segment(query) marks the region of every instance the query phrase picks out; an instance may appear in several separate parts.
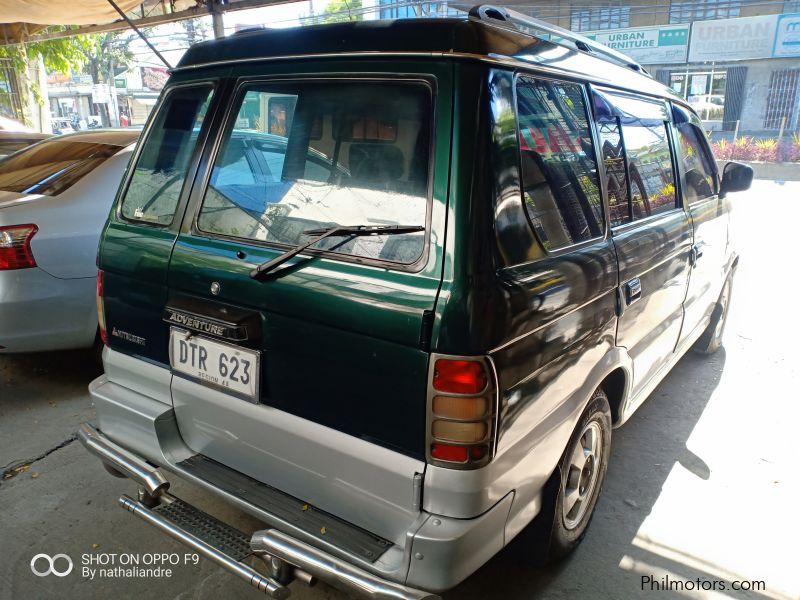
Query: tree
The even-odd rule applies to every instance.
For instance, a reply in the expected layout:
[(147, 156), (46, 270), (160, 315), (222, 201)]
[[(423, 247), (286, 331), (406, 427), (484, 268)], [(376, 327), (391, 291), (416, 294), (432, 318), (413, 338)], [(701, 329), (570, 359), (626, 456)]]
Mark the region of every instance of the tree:
[[(98, 84), (105, 83), (113, 87), (114, 83), (115, 68), (126, 65), (133, 59), (133, 54), (118, 31), (86, 36), (89, 40), (84, 49), (85, 59), (85, 70), (92, 78), (93, 83)], [(101, 116), (104, 126), (111, 125), (111, 115), (108, 104), (105, 104)]]
[[(31, 77), (30, 67), (33, 61), (38, 61), (40, 56), (47, 72), (71, 73), (85, 70), (92, 78), (93, 83), (107, 83), (113, 86), (114, 68), (128, 63), (134, 57), (125, 44), (121, 43), (119, 31), (100, 34), (78, 35), (56, 39), (30, 42), (0, 47), (0, 57), (6, 57), (11, 59), (14, 70), (22, 75), (20, 82), (25, 89), (19, 91), (26, 99), (31, 98), (34, 103), (43, 106), (45, 101), (38, 83)], [(110, 125), (110, 117), (107, 104), (103, 117), (104, 125)], [(61, 26), (48, 29), (50, 31), (63, 31), (70, 28)], [(25, 114), (22, 119), (30, 125), (30, 115)]]
[(179, 22), (186, 32), (186, 38), (189, 45), (192, 45), (198, 42), (203, 41), (208, 38), (208, 31), (209, 29), (206, 22), (201, 19), (189, 19)]
[(314, 24), (332, 23), (363, 20), (362, 5), (362, 0), (331, 0), (320, 15), (313, 16), (308, 20)]
[[(10, 59), (14, 71), (22, 75), (18, 79), (22, 88), (19, 92), (29, 110), (20, 117), (26, 124), (30, 125), (34, 105), (43, 106), (45, 101), (38, 83), (31, 75), (31, 62), (37, 62), (41, 59), (46, 70), (68, 73), (81, 68), (86, 63), (86, 56), (91, 44), (89, 36), (71, 36), (71, 37), (10, 45), (0, 46), (0, 56)], [(65, 31), (66, 27), (61, 27), (57, 29)]]

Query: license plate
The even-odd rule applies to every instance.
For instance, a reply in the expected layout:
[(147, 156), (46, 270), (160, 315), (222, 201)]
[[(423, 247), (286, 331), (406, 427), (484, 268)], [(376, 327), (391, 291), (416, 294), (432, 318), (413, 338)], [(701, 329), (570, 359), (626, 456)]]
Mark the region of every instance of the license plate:
[(170, 334), (170, 359), (172, 370), (186, 377), (221, 389), (228, 393), (254, 402), (258, 401), (260, 356), (259, 352), (193, 334), (182, 329), (172, 328)]

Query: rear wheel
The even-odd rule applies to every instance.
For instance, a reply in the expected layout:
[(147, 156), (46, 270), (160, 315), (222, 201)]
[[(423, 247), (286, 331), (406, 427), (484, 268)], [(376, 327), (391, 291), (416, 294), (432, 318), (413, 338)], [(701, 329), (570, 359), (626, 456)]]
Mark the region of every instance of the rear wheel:
[(723, 344), (723, 336), (729, 310), (732, 288), (732, 281), (729, 276), (726, 280), (719, 298), (715, 306), (708, 326), (692, 348), (697, 352), (703, 354), (714, 354)]
[(611, 415), (608, 400), (604, 391), (598, 388), (594, 393), (576, 428), (560, 463), (560, 478), (555, 507), (549, 554), (551, 558), (559, 559), (573, 551), (583, 538), (590, 522), (606, 475), (611, 443)]

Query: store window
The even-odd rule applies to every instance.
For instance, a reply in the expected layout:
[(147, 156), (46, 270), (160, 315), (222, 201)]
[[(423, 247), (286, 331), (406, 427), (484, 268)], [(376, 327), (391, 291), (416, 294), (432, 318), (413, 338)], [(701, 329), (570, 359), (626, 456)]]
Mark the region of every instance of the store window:
[[(385, 19), (412, 18), (438, 16), (442, 13), (448, 13), (446, 5), (434, 2), (409, 2), (402, 0), (379, 0), (380, 18)], [(348, 20), (345, 14), (343, 20)]]
[(796, 119), (796, 107), (800, 77), (800, 69), (794, 68), (773, 71), (770, 78), (769, 92), (767, 98), (767, 105), (764, 122), (764, 129), (791, 130), (795, 129), (796, 123), (792, 122)]
[(670, 4), (670, 23), (687, 23), (699, 20), (724, 19), (738, 17), (740, 16), (742, 2), (739, 0), (672, 0)]
[(716, 123), (721, 125), (724, 113), (727, 78), (727, 70), (718, 70), (713, 68), (709, 70), (676, 72), (670, 74), (670, 87), (679, 95), (690, 104), (704, 122), (713, 126)]
[(594, 6), (590, 8), (573, 8), (571, 12), (571, 29), (574, 31), (584, 31), (614, 29), (630, 27), (630, 15), (631, 9), (629, 5), (613, 4), (615, 5), (598, 6)]

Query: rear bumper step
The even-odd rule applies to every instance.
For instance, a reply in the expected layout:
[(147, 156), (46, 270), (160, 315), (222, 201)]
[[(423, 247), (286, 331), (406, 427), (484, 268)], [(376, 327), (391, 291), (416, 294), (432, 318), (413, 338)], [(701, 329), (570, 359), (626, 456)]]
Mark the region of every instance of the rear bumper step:
[(160, 471), (142, 459), (111, 441), (86, 422), (79, 430), (79, 438), (85, 447), (109, 466), (138, 483), (147, 493), (147, 501), (138, 501), (124, 494), (118, 502), (125, 509), (229, 571), (270, 597), (280, 599), (290, 596), (290, 590), (273, 578), (263, 575), (242, 561), (253, 553), (275, 568), (277, 564), (284, 567), (280, 572), (293, 574), (296, 578), (309, 583), (316, 578), (353, 595), (378, 600), (438, 600), (438, 595), (408, 587), (373, 574), (274, 528), (257, 531), (250, 537), (166, 492), (169, 484)]
[[(194, 517), (207, 521), (206, 526), (208, 533), (216, 533), (221, 537), (228, 533), (215, 519), (195, 509), (186, 510), (174, 521), (158, 512), (159, 508), (151, 509), (124, 494), (119, 501), (121, 506), (135, 515), (204, 556), (245, 581), (266, 595), (279, 600), (290, 597), (290, 590), (274, 580), (259, 573), (254, 569), (231, 556), (216, 546), (187, 531), (179, 521), (188, 521)], [(180, 502), (186, 507), (190, 506), (164, 492), (159, 499), (168, 502), (160, 506), (167, 506), (174, 502)], [(220, 531), (212, 532), (213, 525), (219, 527)]]

